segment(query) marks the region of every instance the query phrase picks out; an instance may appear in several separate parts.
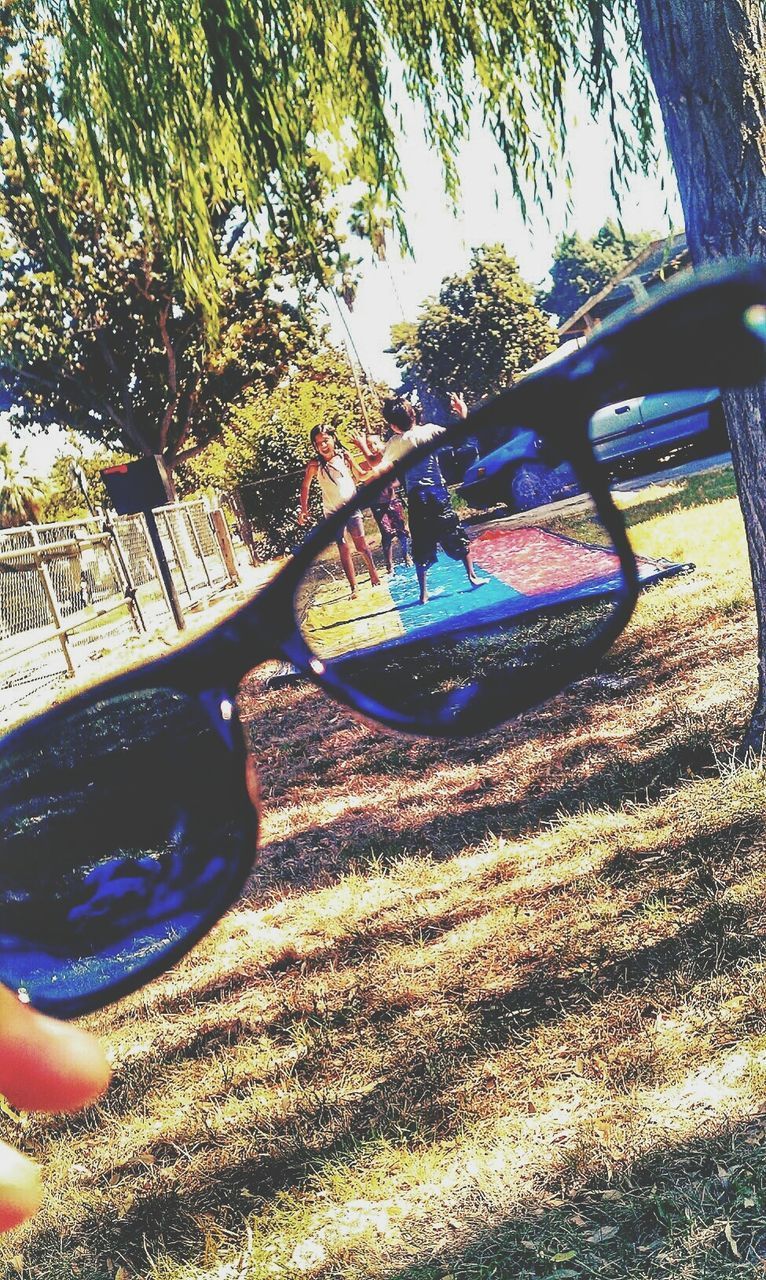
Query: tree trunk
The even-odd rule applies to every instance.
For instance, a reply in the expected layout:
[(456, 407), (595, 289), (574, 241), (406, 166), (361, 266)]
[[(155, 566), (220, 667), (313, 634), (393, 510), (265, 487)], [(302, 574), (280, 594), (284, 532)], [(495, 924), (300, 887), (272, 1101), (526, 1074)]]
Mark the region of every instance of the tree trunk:
[[(668, 146), (678, 181), (692, 261), (696, 264), (731, 256), (766, 260), (766, 11), (763, 0), (637, 0), (647, 61), (662, 112)], [(728, 392), (723, 397), (735, 473), (744, 518), (758, 621), (758, 695), (741, 750), (762, 751), (766, 733), (766, 380), (756, 388)]]

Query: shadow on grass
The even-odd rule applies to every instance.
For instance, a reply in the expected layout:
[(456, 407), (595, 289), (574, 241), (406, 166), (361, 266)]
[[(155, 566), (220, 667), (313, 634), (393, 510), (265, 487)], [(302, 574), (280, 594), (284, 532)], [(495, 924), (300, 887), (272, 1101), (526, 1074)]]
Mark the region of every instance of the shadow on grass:
[[(471, 1197), (474, 1208), (470, 1245), (459, 1250), (457, 1240), (425, 1262), (396, 1273), (395, 1280), (436, 1280), (448, 1271), (457, 1278), (529, 1277), (588, 1276), (706, 1276), (741, 1273), (742, 1263), (758, 1264), (766, 1257), (766, 1134), (762, 1115), (741, 1124), (721, 1125), (718, 1135), (709, 1139), (665, 1144), (634, 1160), (604, 1158), (605, 1173), (583, 1179), (574, 1158), (569, 1175), (565, 1163), (546, 1191), (538, 1189), (513, 1217), (485, 1232), (475, 1211), (481, 1195)], [(164, 1252), (179, 1262), (202, 1262), (206, 1251), (204, 1224), (213, 1219), (223, 1232), (242, 1235), (256, 1200), (265, 1209), (281, 1192), (296, 1196), (311, 1188), (324, 1167), (354, 1154), (365, 1141), (388, 1137), (399, 1143), (410, 1131), (421, 1145), (434, 1118), (428, 1111), (430, 1065), (426, 1053), (412, 1054), (406, 1086), (410, 1114), (396, 1114), (399, 1090), (396, 1081), (384, 1081), (359, 1104), (336, 1116), (320, 1101), (296, 1123), (258, 1134), (252, 1158), (227, 1163), (224, 1146), (212, 1154), (205, 1181), (190, 1189), (155, 1180), (156, 1190), (124, 1212), (83, 1220), (71, 1240), (52, 1233), (40, 1233), (25, 1257), (27, 1267), (72, 1250), (85, 1241), (97, 1241), (99, 1256), (116, 1257), (140, 1273), (148, 1257)], [(657, 949), (650, 947), (646, 957), (635, 957), (636, 971), (663, 966)], [(553, 1256), (572, 1251), (575, 1256), (565, 1260), (571, 1271), (558, 1272)], [(587, 1121), (576, 1140), (582, 1151), (593, 1137)], [(724, 1227), (728, 1222), (740, 1254), (739, 1269)], [(465, 1045), (455, 1045), (456, 1060), (465, 1057)], [(693, 1239), (706, 1228), (695, 1257)], [(711, 1271), (711, 1249), (722, 1270)], [(429, 1252), (420, 1240), (420, 1253)]]
[[(180, 1260), (196, 1259), (205, 1246), (200, 1224), (213, 1215), (223, 1230), (240, 1232), (256, 1198), (267, 1205), (276, 1194), (311, 1185), (316, 1170), (362, 1142), (384, 1138), (396, 1142), (409, 1133), (422, 1142), (458, 1133), (464, 1120), (453, 1100), (470, 1066), (505, 1048), (529, 1045), (541, 1028), (562, 1018), (586, 1014), (614, 995), (640, 997), (653, 1013), (662, 1005), (661, 990), (670, 978), (684, 986), (725, 974), (763, 951), (765, 920), (736, 903), (725, 904), (693, 877), (686, 896), (697, 914), (671, 935), (621, 954), (609, 945), (609, 934), (638, 909), (630, 904), (606, 923), (594, 918), (589, 931), (580, 931), (576, 951), (561, 955), (561, 939), (574, 935), (581, 900), (575, 896), (563, 913), (570, 882), (540, 895), (551, 916), (537, 928), (541, 953), (528, 956), (525, 969), (511, 965), (505, 990), (474, 988), (469, 971), (459, 985), (438, 981), (451, 1013), (433, 1039), (412, 1037), (411, 1006), (402, 1006), (380, 972), (358, 973), (352, 1002), (344, 991), (324, 1016), (324, 1039), (288, 1068), (304, 1092), (301, 1110), (260, 1117), (247, 1157), (230, 1158), (224, 1139), (211, 1133), (206, 1163), (179, 1189), (157, 1176), (126, 1212), (79, 1223), (76, 1239), (97, 1237), (99, 1253), (118, 1256), (139, 1270), (146, 1251), (165, 1250)], [(224, 1009), (217, 1039), (208, 1028), (178, 1050), (177, 1061), (265, 1037), (288, 1043), (292, 1027), (317, 1021), (293, 989), (298, 1002), (290, 1012), (288, 991), (274, 1012), (227, 1022)], [(698, 862), (698, 851), (669, 847), (662, 869), (637, 861), (633, 903), (667, 891)], [(364, 1042), (366, 1067), (375, 1085), (340, 1103), (328, 1083), (354, 1067), (348, 1055)], [(371, 928), (331, 958), (331, 973), (378, 954), (390, 934)], [(179, 1153), (172, 1134), (163, 1134), (136, 1157), (138, 1171), (150, 1160), (154, 1170), (172, 1169)], [(110, 1114), (129, 1109), (145, 1098), (148, 1082), (140, 1069), (139, 1089), (130, 1089), (130, 1065), (107, 1101)], [(742, 877), (748, 865), (740, 850), (741, 823), (719, 831), (720, 871), (736, 852), (738, 860), (731, 873)], [(665, 1065), (644, 1055), (639, 1061), (640, 1081), (621, 1070), (620, 1085), (652, 1084)], [(428, 920), (436, 940), (458, 923), (449, 915)], [(626, 880), (625, 852), (599, 874)], [(41, 1235), (28, 1255), (30, 1264), (52, 1247), (51, 1238)], [(275, 976), (269, 971), (243, 979), (243, 986), (262, 978), (266, 989), (274, 990)], [(283, 980), (310, 981), (313, 969), (305, 964)], [(170, 1048), (159, 1064), (163, 1076), (175, 1059)], [(71, 1129), (91, 1123), (87, 1114), (68, 1124)], [(731, 1020), (726, 1033), (736, 1039), (738, 1022)], [(749, 1013), (746, 1033), (759, 1030)]]
[[(590, 1280), (594, 1276), (628, 1280), (717, 1280), (730, 1276), (761, 1275), (766, 1265), (766, 1211), (761, 1190), (766, 1183), (766, 1133), (762, 1116), (724, 1127), (717, 1135), (690, 1141), (668, 1142), (623, 1167), (574, 1187), (561, 1186), (561, 1194), (533, 1197), (514, 1216), (485, 1230), (474, 1217), (471, 1243), (432, 1252), (432, 1259), (395, 1271), (386, 1271), (387, 1280), (441, 1280), (446, 1274), (459, 1280)], [(379, 1280), (380, 1271), (355, 1270), (355, 1280)]]
[[(595, 759), (594, 743), (588, 741), (581, 720), (578, 733), (563, 741), (556, 755), (555, 779), (546, 775), (519, 780), (510, 799), (496, 799), (497, 783), (486, 766), (508, 755), (509, 777), (513, 779), (512, 743), (506, 736), (480, 744), (485, 776), (479, 768), (458, 790), (446, 797), (443, 811), (426, 819), (408, 818), (400, 809), (393, 819), (385, 806), (370, 805), (356, 824), (350, 824), (347, 813), (334, 821), (316, 823), (308, 831), (280, 840), (267, 840), (261, 847), (248, 899), (254, 903), (277, 888), (304, 891), (348, 872), (417, 855), (440, 861), (493, 835), (515, 840), (536, 830), (541, 824), (587, 808), (616, 808), (628, 801), (650, 802), (689, 774), (713, 770), (715, 762), (708, 729), (703, 723), (681, 726), (669, 715), (661, 725), (654, 724), (641, 755), (615, 752), (607, 758)], [(382, 748), (378, 769), (405, 778), (402, 756), (407, 747)], [(352, 790), (356, 777), (367, 778), (372, 766), (368, 755), (358, 773), (351, 758), (347, 756), (344, 780)], [(608, 717), (610, 705), (620, 706), (619, 695), (602, 700), (598, 715)], [(416, 776), (423, 764), (416, 749), (411, 759)]]
[[(725, 721), (726, 709), (696, 715), (693, 697), (704, 691), (704, 663), (712, 657), (704, 636), (659, 636), (649, 645), (644, 635), (630, 633), (593, 676), (586, 677), (539, 711), (528, 712), (511, 725), (477, 739), (437, 743), (391, 736), (367, 728), (309, 687), (293, 688), (280, 697), (250, 697), (244, 712), (252, 751), (264, 778), (266, 807), (288, 804), (297, 812), (290, 837), (267, 840), (260, 849), (253, 889), (256, 895), (329, 883), (343, 872), (417, 853), (440, 859), (493, 833), (515, 838), (562, 813), (652, 798), (687, 774), (715, 768), (714, 748), (741, 731)], [(442, 791), (442, 812), (421, 820), (409, 799), (408, 784), (444, 767), (454, 773), (449, 788)], [(346, 805), (337, 819), (321, 821), (321, 800), (327, 789), (363, 801), (376, 782), (397, 793), (395, 811), (379, 800)], [(670, 684), (686, 685), (692, 709), (682, 715)], [(518, 769), (518, 753), (536, 756), (533, 765)], [(699, 677), (692, 691), (688, 674), (699, 660)], [(302, 806), (307, 810), (302, 831), (298, 812)], [(650, 705), (662, 693), (662, 710)], [(644, 702), (652, 708), (647, 718), (641, 715)], [(434, 792), (432, 811), (441, 796)]]
[[(630, 990), (644, 980), (667, 976), (684, 960), (688, 979), (705, 977), (715, 963), (724, 968), (758, 951), (760, 932), (750, 930), (741, 908), (722, 909), (718, 897), (728, 880), (746, 876), (750, 857), (743, 853), (743, 840), (755, 855), (764, 835), (762, 823), (738, 820), (709, 829), (704, 836), (690, 841), (668, 838), (662, 857), (624, 847), (597, 870), (597, 882), (631, 892), (631, 899), (623, 918), (634, 916), (640, 903), (678, 905), (680, 895), (687, 910), (699, 909), (697, 920), (656, 946), (606, 961), (605, 941), (593, 935), (591, 951), (584, 945), (577, 954), (587, 976), (558, 973), (551, 958), (561, 926), (559, 922), (548, 940), (541, 925), (541, 960), (530, 959), (528, 980), (513, 985), (497, 1000), (497, 1010), (522, 1011), (507, 1034), (524, 1038), (557, 1013), (591, 1004), (613, 990)], [(229, 1047), (251, 1031), (241, 1013), (227, 1018), (225, 1002), (261, 982), (276, 983), (281, 978), (307, 980), (317, 975), (359, 969), (389, 946), (412, 945), (420, 948), (444, 939), (452, 930), (482, 919), (489, 909), (479, 894), (507, 881), (506, 867), (488, 871), (479, 884), (471, 883), (468, 899), (438, 912), (430, 901), (427, 919), (366, 918), (357, 932), (315, 947), (310, 955), (290, 954), (253, 968), (228, 972), (219, 979), (192, 987), (195, 1003), (222, 1007), (214, 1025), (204, 1022), (195, 1036), (164, 1045), (163, 1062), (197, 1059), (213, 1047)], [(548, 913), (558, 922), (566, 917), (567, 899), (578, 886), (576, 876), (538, 890), (509, 888), (503, 906), (521, 905), (541, 916)], [(291, 1014), (282, 1006), (271, 1018), (259, 1012), (252, 1034), (266, 1031), (281, 1036), (306, 1014), (300, 1006)], [(485, 1005), (469, 992), (452, 988), (451, 997), (458, 995), (477, 1010)], [(134, 1099), (131, 1090), (117, 1104), (118, 1083), (114, 1084), (110, 1105), (129, 1107)], [(390, 997), (382, 1006), (379, 1019), (393, 1018), (399, 1010)], [(173, 1012), (174, 996), (154, 1004), (158, 1012)], [(480, 1018), (487, 1029), (492, 1024), (492, 1001)], [(615, 974), (623, 974), (621, 988)]]

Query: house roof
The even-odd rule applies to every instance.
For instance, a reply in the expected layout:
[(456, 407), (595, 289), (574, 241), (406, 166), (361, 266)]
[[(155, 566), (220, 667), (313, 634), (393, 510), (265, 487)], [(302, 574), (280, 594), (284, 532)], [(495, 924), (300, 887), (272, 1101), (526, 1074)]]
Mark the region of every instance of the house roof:
[(604, 287), (561, 324), (557, 331), (560, 339), (571, 338), (587, 333), (601, 320), (623, 306), (631, 303), (636, 295), (634, 282), (639, 281), (645, 290), (649, 292), (680, 271), (690, 269), (691, 263), (685, 232), (676, 234), (650, 243)]

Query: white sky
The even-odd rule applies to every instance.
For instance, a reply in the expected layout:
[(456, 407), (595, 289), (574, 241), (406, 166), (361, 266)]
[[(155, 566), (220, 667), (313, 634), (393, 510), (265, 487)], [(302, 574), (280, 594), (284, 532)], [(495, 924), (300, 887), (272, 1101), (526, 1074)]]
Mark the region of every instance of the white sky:
[[(608, 217), (618, 216), (609, 187), (611, 144), (608, 126), (585, 119), (569, 133), (574, 180), (571, 195), (572, 214), (567, 222), (565, 193), (546, 209), (547, 221), (535, 210), (526, 226), (514, 199), (502, 156), (488, 131), (478, 126), (460, 155), (461, 201), (457, 216), (448, 208), (438, 161), (425, 144), (412, 109), (401, 161), (409, 184), (403, 207), (415, 258), (402, 259), (391, 245), (387, 263), (380, 264), (367, 252), (354, 311), (346, 318), (366, 372), (395, 386), (399, 380), (393, 357), (386, 354), (392, 323), (416, 319), (421, 302), (437, 293), (443, 278), (466, 270), (471, 249), (485, 243), (501, 242), (518, 261), (522, 275), (535, 285), (542, 281), (550, 268), (554, 244), (563, 232), (578, 231), (587, 238), (595, 233)], [(679, 202), (669, 163), (665, 160), (663, 173), (632, 180), (623, 198), (623, 221), (626, 231), (657, 230), (661, 235), (683, 226)], [(64, 443), (63, 434), (51, 428), (45, 437), (31, 437), (21, 446), (10, 440), (15, 451), (25, 446), (28, 468), (43, 475)], [(330, 308), (332, 338), (341, 345), (344, 337), (342, 325)], [(0, 439), (11, 439), (8, 429), (0, 420)]]
[[(439, 163), (415, 128), (408, 131), (408, 142), (402, 158), (409, 185), (403, 206), (415, 259), (402, 259), (393, 247), (387, 264), (377, 263), (370, 252), (366, 256), (362, 280), (352, 314), (346, 318), (366, 372), (396, 385), (400, 381), (393, 358), (385, 354), (392, 323), (416, 319), (420, 305), (426, 298), (437, 294), (443, 277), (460, 273), (468, 267), (471, 249), (485, 243), (502, 243), (517, 260), (522, 276), (537, 286), (549, 273), (554, 245), (563, 232), (579, 231), (586, 238), (594, 235), (609, 217), (618, 217), (609, 182), (611, 144), (608, 126), (587, 119), (576, 125), (570, 135), (573, 182), (570, 198), (572, 213), (567, 222), (565, 192), (546, 208), (547, 220), (534, 209), (526, 226), (512, 193), (510, 179), (500, 151), (488, 131), (478, 127), (460, 156), (461, 204), (457, 217), (450, 211), (443, 189)], [(626, 231), (655, 230), (661, 235), (683, 228), (681, 208), (669, 160), (663, 155), (663, 172), (632, 179), (622, 198), (622, 223)], [(343, 327), (336, 319), (331, 328), (336, 341), (342, 341)]]

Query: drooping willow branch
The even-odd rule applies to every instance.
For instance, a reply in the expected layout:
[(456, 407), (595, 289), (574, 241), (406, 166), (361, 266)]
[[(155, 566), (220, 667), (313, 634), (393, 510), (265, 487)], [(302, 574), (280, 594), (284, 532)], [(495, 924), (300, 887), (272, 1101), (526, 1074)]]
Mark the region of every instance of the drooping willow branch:
[[(643, 156), (651, 128), (646, 80), (631, 0), (387, 0), (151, 0), (25, 0), (54, 35), (51, 47), (58, 51), (51, 81), (59, 90), (61, 108), (76, 129), (80, 157), (93, 182), (109, 174), (131, 215), (150, 219), (187, 294), (214, 315), (219, 277), (215, 217), (225, 203), (240, 203), (255, 224), (285, 219), (288, 235), (319, 260), (316, 220), (303, 196), (306, 168), (319, 156), (330, 191), (353, 181), (380, 198), (403, 239), (407, 238), (400, 211), (404, 180), (399, 159), (401, 114), (408, 97), (420, 106), (426, 138), (441, 159), (447, 192), (457, 195), (457, 157), (479, 110), (508, 162), (515, 193), (522, 203), (543, 198), (565, 150), (567, 85), (576, 79), (595, 104), (623, 110), (625, 124), (615, 116), (615, 137), (624, 167)], [(617, 94), (612, 83), (618, 60), (629, 66), (628, 94)], [(29, 38), (18, 28), (16, 54)]]

